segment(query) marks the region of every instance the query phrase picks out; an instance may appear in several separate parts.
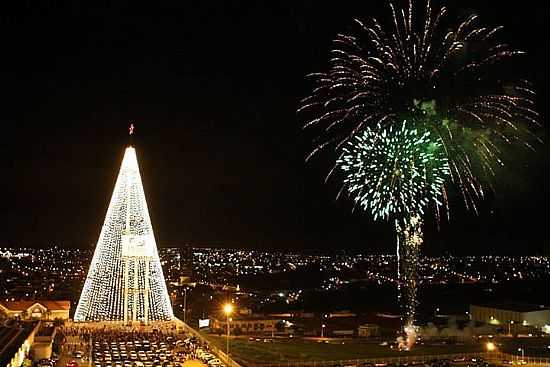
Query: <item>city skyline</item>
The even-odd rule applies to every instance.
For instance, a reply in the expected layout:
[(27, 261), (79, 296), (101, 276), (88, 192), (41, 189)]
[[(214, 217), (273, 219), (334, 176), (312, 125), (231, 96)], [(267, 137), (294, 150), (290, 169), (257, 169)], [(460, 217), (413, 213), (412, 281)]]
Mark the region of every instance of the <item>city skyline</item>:
[[(91, 16), (65, 17), (65, 7), (45, 9), (57, 22), (51, 23), (35, 14), (25, 14), (13, 25), (3, 25), (21, 31), (6, 47), (25, 61), (15, 65), (10, 57), (3, 61), (7, 70), (15, 68), (23, 77), (6, 76), (6, 84), (20, 100), (8, 106), (9, 119), (2, 146), (5, 177), (1, 185), (7, 195), (0, 218), (3, 225), (0, 245), (92, 247), (108, 205), (108, 195), (116, 176), (116, 157), (121, 157), (120, 146), (127, 142), (126, 128), (132, 120), (136, 127), (136, 145), (144, 154), (145, 189), (149, 192), (151, 216), (160, 243), (194, 243), (224, 247), (329, 249), (356, 248), (374, 252), (391, 252), (394, 240), (389, 223), (375, 223), (357, 211), (353, 213), (351, 200), (336, 201), (338, 182), (322, 183), (331, 160), (322, 158), (305, 164), (307, 139), (294, 112), (309, 86), (305, 74), (321, 69), (335, 34), (351, 25), (353, 17), (367, 18), (386, 11), (385, 2), (374, 8), (348, 3), (336, 10), (324, 5), (306, 2), (293, 6), (283, 3), (272, 9), (265, 5), (203, 6), (189, 13), (184, 6), (175, 9), (163, 26), (150, 22), (143, 15), (125, 16), (117, 7), (95, 9), (102, 23)], [(481, 206), (479, 217), (454, 204), (449, 222), (427, 222), (425, 253), (454, 253), (549, 254), (543, 213), (548, 204), (548, 149), (546, 144), (525, 160), (528, 166), (512, 167), (520, 173), (501, 183), (495, 196)], [(490, 5), (449, 3), (449, 9), (458, 14), (473, 8), (490, 24), (503, 24), (514, 44), (529, 53), (521, 60), (525, 73), (535, 82), (541, 102), (546, 98), (547, 72), (544, 61), (549, 41), (536, 39), (545, 29), (545, 7), (532, 2), (520, 8), (504, 4), (498, 14), (492, 14)], [(33, 53), (51, 55), (48, 61), (38, 62)], [(539, 102), (544, 121), (548, 107)], [(209, 19), (206, 25), (199, 27), (202, 19)], [(35, 39), (37, 29), (44, 33)], [(537, 16), (527, 24), (524, 19)]]

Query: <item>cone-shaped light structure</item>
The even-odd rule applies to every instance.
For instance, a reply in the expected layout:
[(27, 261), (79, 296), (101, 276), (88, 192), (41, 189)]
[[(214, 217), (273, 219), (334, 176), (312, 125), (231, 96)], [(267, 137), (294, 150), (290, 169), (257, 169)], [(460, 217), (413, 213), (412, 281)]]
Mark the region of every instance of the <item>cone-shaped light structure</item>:
[(140, 175), (134, 147), (127, 147), (107, 213), (74, 317), (74, 321), (115, 321), (130, 322), (164, 320), (173, 319), (173, 314), (158, 254)]

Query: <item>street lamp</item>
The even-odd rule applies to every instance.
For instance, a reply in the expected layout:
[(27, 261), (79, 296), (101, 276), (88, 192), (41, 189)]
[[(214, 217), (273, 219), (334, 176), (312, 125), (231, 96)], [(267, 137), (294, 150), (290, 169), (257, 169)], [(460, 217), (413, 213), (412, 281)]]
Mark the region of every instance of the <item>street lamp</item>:
[(187, 307), (186, 304), (187, 292), (188, 288), (186, 286), (184, 289), (184, 318), (183, 316), (184, 320), (183, 320), (185, 324), (186, 322)]
[(495, 344), (492, 342), (487, 342), (486, 344), (486, 348), (488, 352), (493, 352), (496, 348)]
[(320, 326), (322, 327), (321, 330), (321, 338), (325, 337), (324, 336), (324, 330), (326, 326), (327, 325), (323, 324)]
[(512, 335), (511, 330), (511, 325), (515, 323), (514, 322), (513, 320), (510, 320), (509, 325), (509, 333), (507, 334)]
[(233, 305), (230, 303), (226, 303), (223, 308), (223, 310), (226, 316), (227, 326), (226, 346), (226, 355), (229, 356), (229, 345), (230, 327), (229, 323), (230, 321), (230, 316), (233, 311)]

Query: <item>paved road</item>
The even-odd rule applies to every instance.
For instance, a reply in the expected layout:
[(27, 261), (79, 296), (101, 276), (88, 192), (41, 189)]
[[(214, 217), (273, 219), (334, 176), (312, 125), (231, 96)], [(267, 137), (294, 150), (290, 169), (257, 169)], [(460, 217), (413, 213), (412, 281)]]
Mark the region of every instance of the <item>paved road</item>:
[[(58, 362), (56, 367), (65, 367), (69, 361), (74, 360), (78, 363), (79, 367), (85, 367), (89, 366), (89, 349), (86, 345), (86, 343), (81, 341), (78, 336), (67, 336), (67, 342), (62, 346), (62, 350), (60, 354), (60, 358)], [(82, 359), (76, 358), (72, 355), (76, 351), (82, 351), (88, 359)]]

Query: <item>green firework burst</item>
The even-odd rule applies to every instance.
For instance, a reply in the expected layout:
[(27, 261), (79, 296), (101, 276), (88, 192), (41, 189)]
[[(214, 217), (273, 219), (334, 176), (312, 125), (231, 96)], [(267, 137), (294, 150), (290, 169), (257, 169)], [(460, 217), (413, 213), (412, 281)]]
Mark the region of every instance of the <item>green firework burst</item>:
[(337, 161), (337, 165), (345, 174), (344, 184), (348, 192), (363, 209), (371, 212), (375, 219), (404, 219), (423, 213), (429, 204), (441, 205), (444, 194), (443, 190), (446, 178), (450, 176), (450, 168), (441, 141), (427, 131), (421, 131), (404, 120), (400, 127), (390, 126), (385, 128), (379, 127), (375, 129), (367, 128), (361, 133), (354, 136), (343, 148), (343, 152)]

